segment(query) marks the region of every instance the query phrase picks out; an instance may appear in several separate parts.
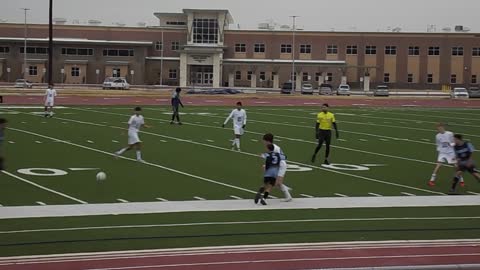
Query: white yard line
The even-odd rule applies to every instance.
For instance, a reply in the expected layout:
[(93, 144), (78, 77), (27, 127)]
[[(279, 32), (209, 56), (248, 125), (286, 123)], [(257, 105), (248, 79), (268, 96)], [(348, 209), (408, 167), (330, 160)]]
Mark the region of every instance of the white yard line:
[(163, 198), (158, 197), (158, 198), (155, 199), (162, 202), (167, 202), (169, 201)]
[(8, 141), (8, 143), (12, 144), (16, 144), (15, 143), (14, 141)]
[(243, 198), (236, 196), (232, 195), (229, 197), (237, 200), (242, 200)]
[[(178, 174), (190, 177), (199, 180), (210, 183), (243, 191), (250, 193), (256, 194), (256, 191), (251, 190), (236, 186), (217, 181), (188, 173), (164, 166), (157, 164), (149, 162), (141, 163), (149, 166), (155, 167)], [(114, 153), (110, 153), (105, 151), (66, 141), (37, 133), (19, 129), (13, 128), (8, 128), (11, 130), (43, 138), (49, 138), (63, 143), (75, 147), (84, 149), (103, 154), (110, 156), (116, 157)], [(137, 162), (136, 159), (129, 158), (121, 156), (117, 158)], [(82, 122), (80, 121), (74, 121), (77, 122)]]
[[(354, 177), (354, 178), (390, 185), (411, 189), (428, 193), (435, 194), (446, 195), (443, 193), (429, 190), (405, 185), (387, 181), (357, 175), (326, 168), (298, 162), (292, 161), (288, 161), (293, 164), (300, 165), (308, 167), (322, 170), (346, 176)], [(183, 142), (187, 142), (212, 148), (220, 149), (226, 151), (233, 151), (230, 149), (224, 148), (212, 145), (205, 144), (186, 140), (182, 140), (177, 138), (154, 133), (142, 131), (142, 133), (171, 139), (176, 139)], [(421, 162), (429, 164), (437, 164), (435, 163), (417, 160), (394, 156), (396, 158), (412, 161)], [(95, 123), (91, 123), (80, 121), (68, 119), (63, 119), (84, 124), (89, 124), (97, 126), (105, 126), (103, 125), (99, 125)], [(294, 141), (306, 142), (309, 143), (316, 144), (316, 142), (311, 142), (305, 141), (298, 139), (294, 139), (285, 137), (281, 137), (281, 138)], [(198, 126), (208, 128), (218, 128), (212, 126), (191, 124), (187, 123), (187, 125)], [(258, 155), (250, 153), (244, 152), (238, 152), (242, 154), (258, 157)], [(166, 120), (155, 118), (147, 118), (146, 119), (168, 122), (168, 120)], [(119, 115), (123, 116), (123, 114), (112, 113), (96, 111), (96, 112), (108, 114)], [(262, 133), (246, 131), (253, 134), (263, 135)], [(375, 153), (373, 154), (384, 156), (390, 156), (388, 155)], [(123, 128), (110, 126), (112, 128), (122, 129)], [(356, 151), (369, 153), (369, 152), (358, 150), (354, 150)], [(85, 110), (76, 108), (78, 110)]]
[(119, 143), (119, 141), (113, 140), (111, 141), (114, 143)]
[(7, 175), (23, 182), (29, 184), (38, 188), (63, 197), (77, 202), (82, 204), (86, 204), (88, 203), (84, 201), (73, 197), (63, 193), (45, 187), (31, 181), (25, 179), (9, 172), (5, 171), (0, 171), (3, 173)]
[(384, 197), (382, 195), (374, 193), (368, 193), (369, 195), (377, 197)]
[(94, 144), (94, 142), (90, 140), (87, 140), (88, 143), (93, 144)]
[(206, 201), (206, 199), (201, 197), (196, 196), (192, 198), (194, 198), (194, 199), (202, 201)]
[(304, 194), (300, 194), (300, 196), (307, 198), (313, 198), (315, 197), (310, 195)]
[(472, 192), (471, 191), (467, 191), (467, 193), (474, 195), (480, 195), (480, 193)]
[(39, 144), (43, 144), (42, 143), (41, 141), (35, 141), (35, 143)]
[(408, 196), (415, 196), (417, 195), (405, 192), (401, 192), (401, 194)]
[(339, 193), (334, 193), (334, 195), (341, 197), (349, 197), (349, 196)]
[(124, 199), (118, 199), (116, 200), (122, 203), (128, 203), (130, 202)]
[(207, 142), (212, 142), (210, 143), (216, 142), (214, 140), (206, 139)]
[(368, 140), (364, 139), (359, 139), (359, 141), (366, 142), (368, 142)]
[(36, 201), (36, 204), (43, 206), (44, 206), (48, 205), (45, 203), (40, 201)]

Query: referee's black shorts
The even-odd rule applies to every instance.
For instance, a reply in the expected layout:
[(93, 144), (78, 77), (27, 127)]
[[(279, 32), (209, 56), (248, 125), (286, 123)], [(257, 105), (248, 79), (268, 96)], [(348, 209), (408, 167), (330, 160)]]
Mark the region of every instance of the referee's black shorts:
[(319, 142), (325, 142), (323, 141), (330, 143), (331, 141), (332, 135), (332, 131), (330, 130), (325, 130), (319, 129), (318, 138)]

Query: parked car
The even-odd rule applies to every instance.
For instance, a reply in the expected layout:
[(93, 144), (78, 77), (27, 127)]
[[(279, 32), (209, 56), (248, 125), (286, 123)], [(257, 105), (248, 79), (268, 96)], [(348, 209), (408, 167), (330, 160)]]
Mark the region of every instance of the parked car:
[(478, 87), (470, 87), (468, 92), (469, 94), (469, 98), (480, 98), (480, 88)]
[(332, 85), (325, 83), (324, 83), (319, 86), (319, 95), (332, 95), (333, 93), (333, 89)]
[(389, 87), (386, 85), (378, 85), (374, 90), (373, 92), (374, 96), (381, 96), (388, 97), (389, 95)]
[(342, 84), (338, 87), (337, 91), (337, 95), (343, 95), (350, 96), (351, 92), (350, 91), (350, 86), (346, 84)]
[(117, 89), (128, 90), (130, 86), (130, 85), (126, 80), (125, 78), (113, 77), (109, 77), (107, 78), (106, 78), (103, 84), (103, 89)]
[(15, 86), (13, 87), (18, 88), (32, 88), (33, 85), (32, 82), (31, 82), (27, 80), (21, 79), (17, 79), (15, 82)]
[(292, 88), (292, 82), (287, 82), (283, 84), (281, 89), (281, 93), (284, 94), (291, 94), (293, 89)]
[(313, 94), (313, 88), (312, 84), (308, 83), (304, 83), (302, 86), (301, 93), (304, 94)]
[(456, 87), (458, 88), (454, 88), (451, 93), (451, 98), (469, 98), (469, 93), (466, 88), (460, 87)]

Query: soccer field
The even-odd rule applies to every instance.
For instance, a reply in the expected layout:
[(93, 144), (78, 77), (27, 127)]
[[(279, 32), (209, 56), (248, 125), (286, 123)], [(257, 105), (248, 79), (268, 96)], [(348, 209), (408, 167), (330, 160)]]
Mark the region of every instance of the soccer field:
[[(94, 204), (115, 204), (118, 210), (131, 203), (191, 201), (192, 206), (199, 201), (223, 200), (226, 205), (235, 201), (255, 210), (162, 213), (6, 219), (0, 219), (0, 256), (87, 251), (293, 242), (419, 239), (476, 238), (480, 232), (478, 206), (426, 207), (360, 208), (342, 207), (335, 209), (281, 209), (286, 204), (273, 199), (274, 208), (266, 210), (250, 201), (262, 183), (262, 160), (259, 156), (264, 150), (261, 140), (263, 133), (271, 132), (288, 157), (290, 167), (286, 177), (286, 184), (293, 188), (294, 201), (328, 197), (347, 199), (353, 197), (373, 197), (434, 198), (448, 194), (454, 168), (442, 168), (438, 177), (437, 187), (427, 186), (436, 159), (435, 122), (446, 122), (450, 131), (462, 134), (475, 145), (480, 146), (480, 110), (469, 109), (373, 108), (333, 108), (340, 130), (340, 139), (333, 141), (330, 166), (322, 166), (324, 149), (320, 152), (317, 163), (311, 164), (310, 159), (316, 144), (314, 136), (315, 116), (319, 109), (314, 107), (247, 107), (248, 121), (246, 133), (242, 138), (242, 152), (231, 151), (232, 128), (230, 123), (225, 129), (221, 125), (232, 108), (220, 107), (188, 107), (182, 111), (183, 126), (170, 125), (170, 107), (142, 107), (145, 120), (153, 128), (141, 130), (144, 164), (135, 161), (135, 153), (131, 151), (118, 160), (111, 154), (126, 144), (126, 124), (133, 107), (66, 107), (57, 109), (55, 117), (51, 119), (42, 118), (41, 108), (5, 107), (0, 110), (0, 116), (10, 120), (4, 147), (8, 170), (0, 177), (0, 205), (49, 207), (53, 205)], [(480, 184), (471, 175), (465, 175), (466, 186), (458, 190), (458, 194), (476, 196), (480, 194)], [(102, 182), (96, 181), (95, 174), (104, 171), (109, 178)], [(281, 198), (282, 194), (275, 189), (273, 196)], [(453, 202), (461, 197), (447, 197)]]

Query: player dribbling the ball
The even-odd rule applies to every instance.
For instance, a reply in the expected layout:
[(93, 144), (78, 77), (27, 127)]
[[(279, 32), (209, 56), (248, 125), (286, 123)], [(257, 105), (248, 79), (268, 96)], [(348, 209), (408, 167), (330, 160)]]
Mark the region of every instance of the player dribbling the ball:
[(116, 156), (120, 156), (124, 153), (132, 149), (136, 149), (136, 158), (138, 162), (145, 162), (142, 158), (141, 149), (141, 145), (142, 143), (139, 137), (138, 133), (142, 127), (149, 128), (149, 126), (145, 124), (144, 118), (141, 114), (142, 109), (139, 107), (134, 108), (134, 115), (131, 116), (128, 122), (128, 146), (120, 150), (115, 153)]

